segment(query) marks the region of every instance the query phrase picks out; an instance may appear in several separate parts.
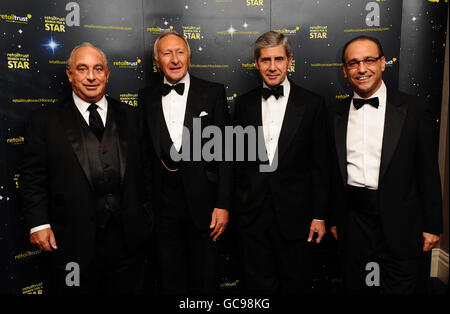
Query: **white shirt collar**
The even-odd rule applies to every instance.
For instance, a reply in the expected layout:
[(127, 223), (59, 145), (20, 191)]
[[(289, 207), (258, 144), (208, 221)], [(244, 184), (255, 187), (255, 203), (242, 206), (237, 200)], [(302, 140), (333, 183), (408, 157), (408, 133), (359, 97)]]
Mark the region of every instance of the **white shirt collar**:
[[(89, 103), (80, 98), (75, 92), (72, 92), (73, 97), (75, 104), (81, 112), (86, 112), (91, 104), (92, 103)], [(107, 101), (105, 96), (104, 96), (97, 102), (96, 103), (100, 110), (106, 110), (107, 108)]]

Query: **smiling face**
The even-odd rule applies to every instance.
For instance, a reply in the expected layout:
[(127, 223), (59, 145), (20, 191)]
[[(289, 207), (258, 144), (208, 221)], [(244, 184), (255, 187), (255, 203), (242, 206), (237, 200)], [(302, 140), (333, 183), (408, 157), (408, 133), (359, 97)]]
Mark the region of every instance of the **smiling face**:
[(182, 39), (175, 35), (169, 35), (160, 39), (157, 44), (157, 60), (155, 60), (157, 66), (164, 74), (168, 82), (174, 84), (181, 80), (185, 76), (188, 71), (189, 66), (190, 62), (190, 58), (188, 48), (186, 44)]
[(94, 103), (100, 100), (104, 96), (110, 72), (102, 55), (98, 50), (92, 47), (85, 46), (77, 49), (72, 56), (70, 67), (66, 69), (66, 73), (76, 95), (85, 101), (90, 103)]
[(291, 65), (293, 57), (292, 54), (289, 58), (286, 54), (286, 48), (281, 44), (273, 47), (269, 47), (261, 48), (259, 58), (255, 60), (255, 64), (267, 86), (270, 88), (277, 86), (282, 83), (285, 79), (287, 74), (288, 69)]
[[(367, 98), (371, 96), (379, 89), (382, 84), (382, 73), (385, 69), (385, 58), (383, 56), (372, 65), (367, 65), (360, 61), (356, 68), (349, 68), (345, 65), (343, 65), (343, 69), (344, 75), (352, 86), (354, 91), (360, 96), (364, 98)], [(348, 45), (344, 55), (346, 63), (363, 60), (367, 58), (378, 58), (380, 53), (377, 44), (369, 40), (357, 40)]]

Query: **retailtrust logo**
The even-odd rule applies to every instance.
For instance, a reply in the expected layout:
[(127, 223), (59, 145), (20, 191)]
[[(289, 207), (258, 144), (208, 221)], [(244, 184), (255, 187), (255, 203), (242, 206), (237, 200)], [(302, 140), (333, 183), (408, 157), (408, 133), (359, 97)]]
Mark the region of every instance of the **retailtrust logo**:
[(398, 59), (395, 57), (394, 57), (390, 60), (386, 60), (386, 66), (393, 66), (395, 62), (397, 62)]
[(140, 63), (141, 63), (141, 59), (137, 58), (137, 60), (135, 61), (129, 61), (125, 60), (121, 61), (115, 61), (114, 60), (113, 65), (119, 68), (137, 68)]
[(146, 29), (147, 31), (152, 33), (153, 34), (158, 35), (164, 32), (171, 31), (173, 30), (173, 26), (171, 25), (166, 21), (164, 22), (164, 26), (160, 26), (148, 27)]
[(289, 36), (296, 35), (300, 28), (301, 27), (297, 26), (294, 28), (290, 29), (286, 28), (278, 29), (274, 30), (274, 31), (282, 34), (286, 36)]
[(228, 102), (236, 101), (234, 100), (237, 98), (237, 94), (235, 93), (234, 92), (232, 96), (228, 96), (226, 97)]
[(13, 23), (27, 24), (31, 18), (33, 16), (30, 14), (25, 15), (27, 16), (19, 16), (15, 14), (0, 14), (0, 19), (3, 21)]

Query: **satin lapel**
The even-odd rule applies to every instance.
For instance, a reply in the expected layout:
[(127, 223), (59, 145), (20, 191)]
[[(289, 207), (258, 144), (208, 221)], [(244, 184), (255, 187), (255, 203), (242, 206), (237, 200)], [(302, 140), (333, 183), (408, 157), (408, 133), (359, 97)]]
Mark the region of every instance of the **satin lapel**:
[(246, 113), (247, 111), (249, 125), (252, 125), (258, 128), (258, 127), (262, 127), (262, 111), (261, 88), (259, 88), (254, 94), (249, 104), (244, 104), (246, 107)]
[(112, 134), (117, 134), (119, 141), (119, 154), (120, 168), (121, 182), (123, 181), (126, 168), (127, 157), (128, 149), (128, 125), (127, 116), (125, 112), (124, 113), (120, 112), (120, 108), (118, 104), (112, 99), (108, 98), (108, 103), (107, 122), (106, 127), (108, 127), (108, 122), (113, 127)]
[(61, 122), (65, 130), (66, 135), (78, 160), (80, 165), (83, 170), (86, 177), (92, 189), (93, 185), (90, 170), (87, 152), (83, 143), (84, 140), (80, 124), (78, 123), (86, 123), (80, 113), (73, 101), (74, 100), (69, 100), (62, 104), (63, 108), (61, 110)]
[[(247, 112), (248, 125), (256, 127), (257, 143), (257, 156), (261, 162), (268, 164), (267, 147), (265, 145), (265, 140), (262, 125), (263, 125), (262, 114), (262, 97), (261, 92), (262, 86), (261, 86), (251, 95), (249, 103), (241, 104), (245, 106), (246, 114)], [(262, 152), (260, 148), (261, 145), (264, 149)], [(265, 155), (259, 155), (260, 153)]]
[[(186, 110), (184, 114), (184, 126), (190, 133), (185, 132), (185, 129), (183, 129), (182, 142), (182, 147), (184, 143), (190, 143), (190, 154), (194, 159), (202, 157), (197, 154), (202, 152), (195, 152), (193, 151), (195, 144), (199, 138), (201, 139), (201, 133), (204, 126), (201, 126), (201, 130), (196, 130), (199, 134), (194, 134), (193, 126), (194, 118), (199, 118), (200, 112), (204, 111), (208, 112), (212, 111), (207, 107), (208, 90), (203, 87), (202, 86), (201, 82), (191, 75), (191, 81), (190, 85), (187, 99), (186, 104)], [(185, 138), (190, 135), (189, 139)]]
[(157, 91), (157, 87), (153, 90), (155, 91), (150, 94), (149, 101), (149, 109), (147, 112), (147, 117), (148, 126), (154, 149), (159, 159), (161, 158), (160, 135), (160, 131), (161, 123), (165, 122), (160, 120), (163, 115), (162, 112), (162, 96)]
[(337, 153), (339, 166), (344, 186), (347, 184), (347, 156), (346, 141), (347, 129), (348, 123), (349, 109), (351, 97), (349, 101), (343, 102), (338, 105), (336, 114), (334, 116), (334, 127), (336, 151)]
[[(199, 117), (200, 112), (203, 110), (208, 111), (208, 108), (202, 108), (202, 106), (205, 102), (205, 100), (208, 91), (201, 88), (201, 86), (199, 82), (196, 78), (191, 75), (190, 78), (190, 87), (188, 93), (184, 121), (184, 125), (189, 131), (192, 137), (193, 133), (193, 118)], [(186, 135), (183, 131), (183, 143)]]
[(380, 183), (391, 161), (399, 140), (406, 116), (407, 110), (407, 104), (402, 104), (399, 99), (395, 98), (395, 96), (388, 88), (387, 95), (386, 108), (384, 129), (383, 136), (382, 153), (381, 158), (380, 173), (379, 181)]
[(285, 113), (279, 137), (277, 150), (279, 155), (278, 157), (280, 161), (287, 150), (299, 127), (301, 123), (305, 107), (301, 100), (301, 96), (295, 85), (291, 82), (291, 90), (289, 96)]

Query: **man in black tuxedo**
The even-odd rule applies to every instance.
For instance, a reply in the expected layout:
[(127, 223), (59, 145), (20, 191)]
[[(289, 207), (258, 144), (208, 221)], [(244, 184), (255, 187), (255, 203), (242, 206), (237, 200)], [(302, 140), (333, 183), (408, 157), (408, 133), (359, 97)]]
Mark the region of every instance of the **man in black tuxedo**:
[[(235, 162), (235, 171), (236, 179), (234, 213), (239, 232), (245, 286), (248, 292), (269, 293), (287, 293), (308, 292), (311, 287), (312, 262), (311, 257), (311, 242), (319, 243), (325, 233), (325, 211), (327, 203), (329, 174), (326, 144), (326, 123), (325, 106), (322, 97), (300, 87), (287, 79), (287, 73), (293, 58), (288, 38), (277, 32), (271, 31), (264, 34), (257, 39), (254, 50), (254, 60), (263, 80), (263, 85), (237, 98), (234, 125), (243, 127), (262, 128), (264, 137), (262, 150), (268, 154), (254, 162), (247, 156), (243, 162)], [(268, 172), (263, 172), (261, 166), (267, 166), (271, 168)], [(247, 145), (255, 145), (251, 141), (247, 141)]]
[(354, 91), (353, 97), (334, 106), (330, 112), (330, 123), (333, 163), (333, 194), (331, 231), (338, 240), (341, 251), (346, 291), (353, 293), (410, 293), (419, 292), (418, 278), (421, 272), (423, 252), (430, 251), (438, 240), (442, 227), (441, 191), (432, 115), (422, 99), (388, 88), (382, 80), (382, 73), (385, 69), (386, 63), (381, 45), (377, 39), (367, 36), (359, 36), (346, 43), (342, 53), (343, 71)]
[[(139, 103), (143, 110), (145, 138), (148, 143), (154, 190), (154, 204), (156, 220), (155, 230), (160, 291), (164, 293), (210, 293), (215, 291), (217, 282), (215, 276), (216, 257), (218, 252), (216, 242), (226, 229), (231, 198), (231, 170), (229, 164), (219, 160), (205, 161), (203, 157), (194, 159), (193, 156), (203, 153), (193, 143), (201, 140), (200, 136), (206, 127), (213, 126), (223, 131), (229, 120), (228, 108), (223, 85), (198, 79), (188, 73), (191, 54), (187, 40), (177, 32), (171, 31), (160, 35), (155, 42), (153, 48), (153, 58), (158, 68), (164, 75), (163, 82), (149, 86), (139, 92)], [(180, 160), (175, 157), (180, 155), (189, 156)], [(195, 130), (200, 124), (202, 129)]]
[(69, 98), (59, 103), (41, 108), (31, 115), (26, 131), (24, 156), (20, 179), (23, 196), (25, 220), (31, 229), (30, 242), (47, 253), (51, 261), (50, 293), (137, 293), (141, 291), (144, 266), (144, 246), (149, 238), (152, 221), (145, 180), (143, 176), (143, 162), (139, 116), (133, 109), (104, 95), (110, 73), (104, 53), (98, 48), (89, 43), (83, 43), (73, 49), (69, 58), (66, 73), (72, 86), (72, 93)]

